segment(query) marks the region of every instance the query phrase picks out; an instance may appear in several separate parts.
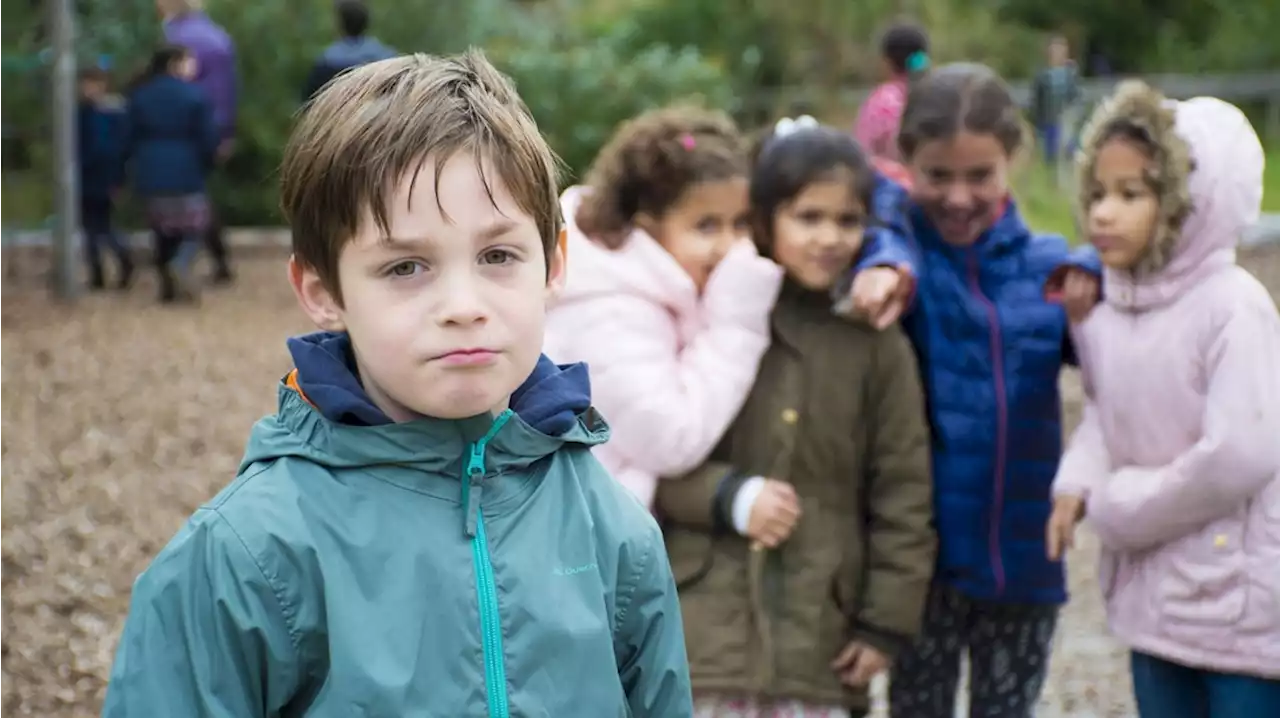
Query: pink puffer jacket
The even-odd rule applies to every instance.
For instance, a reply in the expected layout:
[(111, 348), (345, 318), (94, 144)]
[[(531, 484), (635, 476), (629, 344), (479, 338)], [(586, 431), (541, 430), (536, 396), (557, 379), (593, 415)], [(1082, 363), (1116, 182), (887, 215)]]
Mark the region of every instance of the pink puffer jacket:
[(603, 465), (647, 506), (651, 506), (659, 478), (678, 477), (699, 466), (716, 446), (744, 403), (770, 340), (769, 316), (781, 286), (782, 268), (758, 254), (746, 240), (725, 255), (700, 296), (691, 278), (653, 238), (637, 229), (618, 250), (610, 250), (585, 237), (572, 223), (584, 188), (567, 189), (561, 203), (567, 222), (567, 284), (548, 315), (545, 353), (557, 362), (587, 362), (594, 404), (611, 427), (611, 438), (593, 452)]
[(1087, 517), (1103, 543), (1100, 581), (1113, 634), (1133, 648), (1186, 666), (1280, 679), (1280, 315), (1266, 289), (1235, 262), (1235, 248), (1240, 232), (1259, 217), (1264, 152), (1243, 113), (1210, 97), (1163, 105), (1138, 91), (1111, 105), (1117, 114), (1149, 115), (1159, 140), (1161, 121), (1154, 108), (1175, 106), (1174, 121), (1164, 120), (1192, 157), (1190, 177), (1164, 172), (1171, 181), (1161, 203), (1162, 212), (1188, 200), (1193, 210), (1179, 232), (1158, 235), (1152, 275), (1138, 281), (1130, 273), (1107, 270), (1104, 281), (1105, 300), (1075, 332), (1088, 398), (1084, 419), (1070, 442), (1055, 483), (1055, 494), (1086, 495)]

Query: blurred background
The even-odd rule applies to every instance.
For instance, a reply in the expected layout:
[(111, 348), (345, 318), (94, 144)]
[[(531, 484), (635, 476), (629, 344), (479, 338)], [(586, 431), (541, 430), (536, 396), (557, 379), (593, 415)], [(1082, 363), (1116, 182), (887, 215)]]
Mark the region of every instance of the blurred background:
[[(371, 34), (402, 52), (451, 53), (477, 44), (514, 78), (549, 140), (574, 171), (582, 171), (617, 123), (645, 109), (690, 96), (732, 111), (747, 128), (801, 110), (838, 125), (850, 124), (866, 88), (878, 80), (878, 34), (893, 21), (909, 16), (931, 34), (934, 63), (963, 59), (989, 63), (1013, 82), (1026, 81), (1044, 64), (1047, 41), (1054, 33), (1066, 36), (1083, 78), (1105, 78), (1128, 74), (1168, 75), (1161, 84), (1171, 94), (1216, 94), (1243, 106), (1274, 149), (1280, 140), (1280, 4), (1270, 0), (678, 0), (384, 0), (373, 0)], [(205, 9), (236, 42), (241, 86), (237, 147), (214, 189), (226, 225), (267, 226), (279, 223), (273, 178), (302, 86), (318, 53), (336, 37), (332, 0), (205, 0)], [(3, 222), (8, 229), (44, 226), (52, 215), (49, 21), (41, 0), (13, 0), (3, 3)], [(81, 63), (97, 60), (109, 68), (119, 87), (141, 66), (162, 37), (154, 0), (77, 0), (77, 52)], [(1040, 229), (1070, 230), (1064, 203), (1035, 196), (1033, 171), (1024, 204)], [(1280, 191), (1273, 191), (1269, 208), (1280, 212)]]
[[(52, 5), (69, 0), (6, 0), (0, 5), (3, 66), (0, 118), (2, 137), (3, 302), (2, 577), (3, 583), (2, 714), (78, 718), (98, 715), (133, 580), (191, 513), (235, 476), (249, 425), (275, 408), (275, 384), (291, 366), (283, 339), (309, 329), (283, 276), (289, 238), (278, 213), (276, 172), (290, 125), (319, 54), (339, 37), (332, 0), (204, 0), (204, 10), (235, 42), (240, 85), (235, 148), (213, 176), (213, 197), (235, 253), (236, 282), (204, 293), (197, 311), (156, 304), (152, 272), (143, 272), (134, 291), (84, 293), (76, 303), (51, 301), (46, 281), (56, 208)], [(1009, 79), (1022, 103), (1030, 103), (1030, 81), (1045, 67), (1051, 38), (1061, 34), (1082, 77), (1079, 97), (1063, 118), (1066, 141), (1094, 101), (1122, 76), (1141, 75), (1172, 96), (1217, 95), (1245, 109), (1269, 151), (1264, 207), (1275, 237), (1280, 230), (1280, 1), (1268, 0), (369, 0), (370, 35), (401, 52), (449, 53), (479, 45), (514, 80), (547, 137), (573, 173), (581, 173), (618, 123), (652, 107), (687, 99), (727, 109), (749, 130), (801, 112), (849, 129), (869, 88), (881, 80), (878, 36), (895, 21), (911, 18), (930, 34), (934, 64), (968, 59), (990, 64)], [(1068, 561), (1072, 597), (1061, 618), (1039, 718), (1134, 716), (1125, 650), (1108, 637), (1095, 577), (1098, 544), (1086, 533)], [(163, 39), (157, 0), (75, 0), (76, 65), (104, 68), (121, 92)], [(1015, 192), (1032, 228), (1074, 236), (1067, 162), (1055, 169), (1030, 147), (1015, 178)], [(1280, 241), (1241, 251), (1241, 263), (1280, 298)], [(1079, 418), (1082, 393), (1074, 371), (1062, 377), (1068, 431)], [(141, 202), (125, 193), (116, 226), (142, 229)], [(82, 269), (77, 251), (62, 278), (79, 284)], [(881, 683), (875, 717), (886, 715)], [(133, 233), (140, 249), (148, 244), (146, 233)]]

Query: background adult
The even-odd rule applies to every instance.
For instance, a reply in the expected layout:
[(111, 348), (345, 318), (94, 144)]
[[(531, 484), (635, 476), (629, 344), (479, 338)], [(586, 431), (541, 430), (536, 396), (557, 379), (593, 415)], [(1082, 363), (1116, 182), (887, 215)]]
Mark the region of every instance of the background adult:
[[(230, 35), (203, 11), (203, 0), (156, 0), (157, 9), (162, 18), (165, 42), (189, 49), (195, 57), (197, 73), (193, 81), (202, 88), (212, 106), (215, 126), (220, 139), (217, 154), (218, 163), (223, 164), (233, 151), (235, 139), (238, 85), (235, 44)], [(212, 213), (207, 231), (203, 237), (214, 264), (213, 282), (217, 284), (229, 283), (233, 278), (223, 232), (223, 225), (215, 196), (211, 202)]]

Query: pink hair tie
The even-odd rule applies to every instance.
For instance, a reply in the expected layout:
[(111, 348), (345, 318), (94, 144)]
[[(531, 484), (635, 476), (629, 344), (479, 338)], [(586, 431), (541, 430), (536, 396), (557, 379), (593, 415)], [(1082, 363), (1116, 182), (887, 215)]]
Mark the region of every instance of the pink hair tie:
[(691, 133), (685, 133), (680, 136), (679, 140), (681, 144), (687, 151), (691, 151), (695, 149), (696, 143), (695, 139)]

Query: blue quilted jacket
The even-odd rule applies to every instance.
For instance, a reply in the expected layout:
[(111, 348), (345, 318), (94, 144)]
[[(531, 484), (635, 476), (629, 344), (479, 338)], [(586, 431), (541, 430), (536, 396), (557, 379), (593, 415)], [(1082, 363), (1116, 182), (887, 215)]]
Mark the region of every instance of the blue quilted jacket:
[(876, 255), (859, 264), (909, 264), (918, 279), (915, 300), (903, 322), (919, 357), (932, 431), (932, 452), (935, 480), (935, 521), (940, 543), (936, 578), (977, 599), (1033, 603), (1059, 603), (1066, 600), (1063, 564), (1047, 560), (1044, 533), (1051, 506), (1050, 489), (1062, 450), (1062, 427), (1058, 377), (1064, 363), (1075, 363), (1064, 309), (1043, 299), (1045, 280), (1056, 267), (1070, 263), (1100, 274), (1096, 255), (1086, 252), (1071, 253), (1063, 236), (1033, 234), (1011, 200), (1002, 217), (969, 248), (947, 245), (919, 209), (899, 190), (896, 197), (888, 192), (877, 192), (875, 214), (888, 225), (877, 232)]

